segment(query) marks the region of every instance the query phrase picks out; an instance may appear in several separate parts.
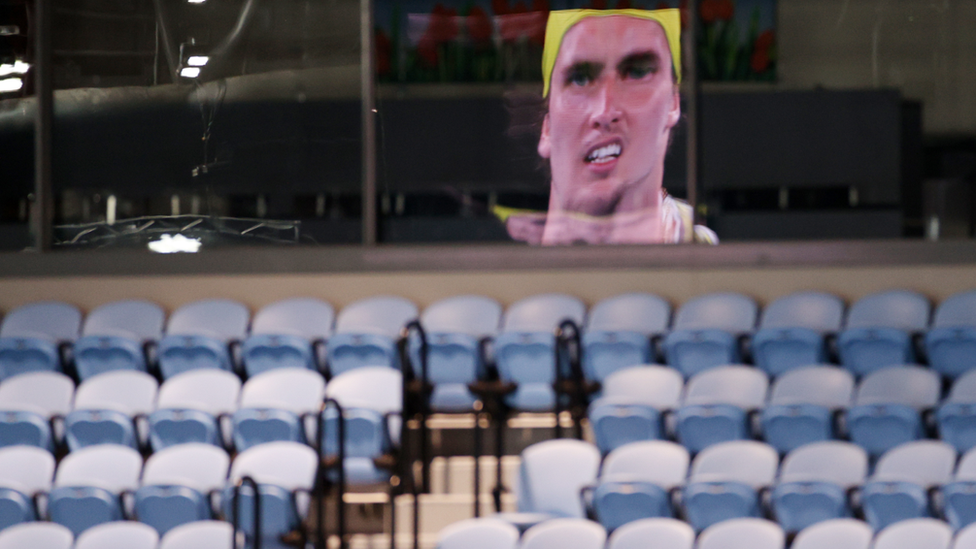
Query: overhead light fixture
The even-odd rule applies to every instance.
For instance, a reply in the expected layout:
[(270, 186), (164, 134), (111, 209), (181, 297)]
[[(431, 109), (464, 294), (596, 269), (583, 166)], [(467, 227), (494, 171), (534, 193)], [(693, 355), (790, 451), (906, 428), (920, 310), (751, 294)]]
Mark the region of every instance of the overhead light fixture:
[(209, 56), (190, 56), (187, 60), (187, 65), (194, 67), (202, 67), (206, 65), (209, 61)]
[(199, 77), (201, 70), (199, 67), (185, 67), (181, 69), (180, 74), (181, 77), (191, 79)]
[(196, 238), (189, 238), (181, 234), (172, 235), (166, 234), (162, 234), (159, 240), (148, 242), (148, 248), (152, 251), (158, 253), (194, 253), (198, 252), (202, 244), (201, 240)]
[(186, 0), (191, 4), (202, 4), (206, 2), (206, 0)]
[(0, 25), (0, 36), (15, 36), (20, 34), (20, 27), (17, 25)]
[(32, 66), (17, 59), (13, 64), (0, 64), (0, 78), (12, 74), (26, 74)]
[(18, 91), (23, 88), (23, 80), (20, 78), (9, 78), (0, 80), (0, 93), (5, 93)]

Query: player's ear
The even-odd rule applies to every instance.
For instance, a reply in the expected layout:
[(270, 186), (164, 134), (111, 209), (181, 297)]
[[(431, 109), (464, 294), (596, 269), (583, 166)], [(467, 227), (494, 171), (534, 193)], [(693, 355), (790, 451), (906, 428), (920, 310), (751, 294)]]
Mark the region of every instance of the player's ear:
[(681, 115), (681, 106), (679, 89), (675, 85), (672, 96), (672, 102), (667, 117), (667, 124), (669, 129), (674, 127), (679, 122)]
[(551, 146), (549, 126), (549, 114), (547, 113), (544, 118), (540, 138), (537, 149), (538, 153), (542, 158), (549, 159), (551, 154)]

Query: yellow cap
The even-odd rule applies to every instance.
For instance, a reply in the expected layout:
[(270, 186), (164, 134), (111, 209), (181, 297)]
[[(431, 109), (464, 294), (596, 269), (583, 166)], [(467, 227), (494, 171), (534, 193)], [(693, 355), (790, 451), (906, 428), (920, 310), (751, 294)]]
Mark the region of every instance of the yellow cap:
[(602, 10), (582, 9), (560, 10), (550, 12), (547, 24), (542, 61), (542, 67), (544, 84), (543, 97), (548, 95), (552, 73), (563, 38), (570, 28), (582, 20), (589, 17), (601, 17), (619, 15), (653, 20), (658, 22), (664, 29), (669, 45), (672, 57), (672, 62), (678, 82), (681, 83), (680, 33), (681, 25), (680, 10), (672, 8), (655, 10), (627, 9), (614, 9)]

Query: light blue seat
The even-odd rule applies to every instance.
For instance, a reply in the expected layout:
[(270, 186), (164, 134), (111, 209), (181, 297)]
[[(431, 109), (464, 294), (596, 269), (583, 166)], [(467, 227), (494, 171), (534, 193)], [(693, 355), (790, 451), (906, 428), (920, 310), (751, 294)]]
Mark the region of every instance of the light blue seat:
[(598, 448), (605, 454), (629, 442), (664, 438), (668, 436), (664, 423), (665, 416), (678, 408), (684, 386), (683, 379), (679, 373), (671, 368), (654, 365), (642, 365), (619, 370), (607, 377), (603, 382), (603, 396), (590, 404), (588, 416)]
[(441, 530), (436, 549), (517, 549), (520, 534), (517, 528), (506, 522), (492, 518), (476, 518), (459, 521)]
[(120, 496), (124, 491), (133, 492), (138, 488), (143, 459), (138, 452), (128, 447), (114, 444), (104, 444), (80, 449), (67, 455), (59, 464), (54, 480), (54, 486), (48, 497), (48, 512), (50, 520), (65, 526), (76, 536), (91, 527), (104, 523), (124, 519)]
[(605, 299), (597, 303), (588, 313), (582, 337), (583, 352), (582, 361), (584, 372), (588, 380), (600, 382), (616, 371), (637, 364), (655, 363), (655, 350), (652, 344), (652, 338), (662, 336), (667, 332), (671, 319), (671, 306), (667, 301), (655, 295), (644, 293), (629, 293)]
[(134, 370), (116, 370), (106, 372), (88, 379), (79, 386), (75, 394), (74, 409), (65, 418), (65, 437), (70, 451), (99, 444), (120, 444), (135, 449), (144, 447), (148, 434), (138, 428), (146, 426), (144, 420), (154, 410), (158, 387), (156, 379), (147, 373)]
[(72, 549), (74, 536), (71, 531), (61, 525), (48, 522), (31, 522), (14, 526), (0, 532), (0, 549)]
[(748, 440), (721, 443), (708, 447), (694, 457), (687, 483), (683, 491), (682, 503), (687, 521), (697, 532), (717, 523), (736, 518), (761, 516), (759, 490), (772, 486), (777, 472), (779, 457), (775, 449), (764, 443)]
[(782, 453), (786, 453), (805, 444), (838, 438), (835, 416), (850, 407), (853, 401), (855, 382), (852, 373), (834, 366), (811, 366), (786, 372), (774, 381), (769, 400), (761, 415), (761, 422), (764, 440)]
[(116, 521), (94, 526), (79, 535), (73, 549), (157, 549), (159, 536), (155, 530), (147, 525), (132, 521)]
[(152, 448), (157, 451), (173, 445), (194, 442), (230, 447), (233, 427), (230, 418), (237, 409), (242, 385), (240, 379), (231, 372), (213, 369), (202, 369), (185, 372), (165, 381), (160, 387), (157, 398), (156, 408), (149, 416), (149, 437)]
[[(231, 466), (228, 484), (221, 494), (221, 504), (224, 516), (231, 520), (235, 512), (233, 495), (235, 484), (247, 475), (255, 480), (260, 494), (262, 547), (268, 549), (277, 549), (287, 547), (281, 540), (282, 536), (298, 530), (308, 511), (309, 495), (314, 486), (318, 463), (315, 451), (307, 445), (288, 441), (266, 443), (249, 449), (237, 455)], [(251, 486), (245, 483), (240, 490), (240, 498), (237, 509), (240, 528), (248, 537), (249, 545), (253, 546), (253, 535), (255, 531), (255, 518), (253, 514), (255, 494)]]
[(874, 372), (865, 377), (858, 386), (853, 405), (847, 412), (846, 421), (850, 439), (867, 450), (873, 456), (878, 456), (899, 444), (924, 437), (925, 429), (924, 414), (937, 406), (941, 390), (941, 381), (936, 373), (918, 366), (890, 366)]
[(976, 451), (970, 449), (961, 458), (951, 481), (941, 487), (942, 501), (942, 514), (947, 519), (954, 530), (958, 531), (976, 522)]
[(51, 490), (55, 467), (54, 457), (46, 450), (32, 446), (9, 446), (0, 449), (0, 531), (17, 524), (37, 520), (38, 517), (33, 498), (37, 493), (46, 493)]
[(198, 521), (182, 525), (174, 528), (165, 534), (160, 541), (159, 549), (199, 549), (230, 548), (234, 542), (234, 534), (232, 524), (226, 521), (208, 520), (206, 521)]
[(622, 526), (637, 520), (655, 517), (670, 517), (674, 515), (671, 498), (671, 491), (682, 486), (687, 475), (690, 458), (686, 448), (668, 441), (642, 441), (624, 445), (611, 452), (605, 459), (597, 482), (590, 492), (590, 504), (598, 521), (610, 532)]
[(692, 528), (685, 522), (671, 518), (647, 518), (628, 523), (613, 531), (609, 537), (607, 549), (693, 549), (695, 540), (695, 534)]
[[(402, 378), (400, 372), (383, 366), (361, 368), (346, 372), (333, 378), (326, 387), (326, 397), (334, 399), (343, 407), (345, 432), (345, 458), (344, 465), (347, 483), (351, 485), (361, 485), (385, 482), (389, 479), (391, 472), (377, 466), (374, 460), (390, 453), (400, 442), (402, 402)], [(339, 452), (338, 425), (338, 414), (334, 406), (329, 406), (323, 413), (323, 427), (325, 432), (323, 453), (325, 457), (337, 457)]]
[(912, 337), (928, 329), (930, 306), (928, 299), (917, 292), (902, 290), (895, 290), (868, 295), (858, 300), (849, 308), (844, 331), (838, 336), (838, 350), (841, 364), (858, 376), (864, 376), (880, 368), (892, 365), (912, 363), (916, 361)]
[(61, 361), (60, 346), (74, 342), (78, 337), (81, 325), (82, 315), (78, 308), (66, 303), (55, 301), (47, 301), (24, 305), (8, 313), (0, 324), (0, 382), (19, 374), (40, 371), (64, 371)]
[[(420, 320), (426, 334), (428, 347), (427, 368), (428, 381), (434, 385), (429, 401), (433, 410), (448, 412), (472, 411), (476, 398), (468, 389), (468, 384), (485, 378), (485, 365), (481, 350), (481, 341), (486, 338), (493, 339), (498, 333), (502, 310), (501, 305), (492, 298), (474, 295), (462, 295), (438, 301), (429, 306), (423, 311)], [(414, 376), (421, 376), (420, 343), (418, 338), (411, 338), (411, 354)]]
[(139, 300), (127, 300), (110, 303), (96, 308), (89, 313), (85, 319), (81, 337), (74, 344), (74, 360), (79, 379), (83, 381), (103, 372), (118, 370), (128, 370), (147, 371), (146, 352), (146, 345), (155, 345), (162, 338), (165, 316), (164, 310), (155, 303)]
[(949, 525), (942, 521), (930, 518), (916, 518), (902, 521), (891, 525), (878, 532), (874, 540), (873, 549), (949, 549), (952, 542), (953, 533)]
[(327, 343), (327, 361), (330, 374), (334, 376), (356, 368), (381, 365), (396, 369), (400, 368), (397, 344), (401, 331), (407, 323), (418, 317), (418, 310), (415, 304), (405, 298), (390, 296), (378, 296), (360, 300), (346, 306), (338, 313), (334, 334)]
[(765, 373), (753, 367), (732, 365), (713, 368), (700, 372), (688, 381), (682, 403), (676, 414), (677, 440), (693, 453), (720, 442), (752, 438), (752, 414), (762, 409), (765, 403), (768, 386), (768, 380)]
[(162, 378), (167, 379), (185, 371), (204, 368), (235, 370), (235, 359), (231, 355), (230, 345), (243, 341), (247, 333), (250, 316), (248, 309), (242, 304), (229, 299), (211, 299), (193, 302), (179, 307), (169, 318), (165, 337), (161, 340), (158, 349), (158, 359)]
[(808, 444), (791, 451), (782, 462), (778, 480), (771, 493), (772, 506), (778, 523), (788, 532), (797, 532), (815, 523), (837, 518), (851, 517), (853, 514), (847, 491), (864, 483), (868, 470), (868, 456), (862, 448), (847, 442), (827, 441)]
[(940, 439), (953, 445), (959, 452), (965, 452), (976, 446), (976, 370), (962, 375), (953, 382), (948, 396), (936, 411), (936, 418), (939, 430)]
[(160, 535), (164, 535), (173, 528), (187, 523), (214, 518), (210, 504), (210, 494), (224, 487), (228, 474), (230, 459), (224, 450), (209, 444), (189, 443), (169, 447), (154, 454), (146, 461), (139, 489), (135, 493), (135, 514), (139, 521), (150, 526)]
[(248, 377), (276, 368), (293, 367), (318, 370), (320, 362), (317, 351), (332, 335), (334, 311), (331, 305), (316, 298), (294, 298), (276, 302), (261, 308), (253, 318), (250, 335), (242, 344), (242, 354), (245, 371)]
[(800, 531), (794, 539), (791, 549), (869, 549), (874, 533), (870, 526), (861, 520), (846, 518), (840, 518), (819, 522)]
[[(517, 410), (530, 411), (551, 411), (556, 403), (553, 385), (555, 381), (555, 332), (563, 321), (571, 320), (579, 327), (583, 326), (586, 306), (577, 298), (563, 294), (539, 294), (521, 300), (511, 305), (505, 313), (501, 332), (495, 340), (495, 358), (501, 380), (517, 383), (517, 390), (507, 397), (508, 404)], [(570, 374), (568, 361), (560, 366), (566, 374)]]
[(301, 368), (275, 368), (250, 378), (242, 387), (239, 408), (233, 414), (233, 440), (236, 451), (242, 451), (260, 444), (275, 441), (308, 442), (305, 430), (305, 419), (318, 413), (325, 394), (325, 380), (318, 371)]
[(584, 519), (570, 518), (556, 518), (531, 527), (523, 535), (519, 549), (603, 549), (607, 538), (606, 531), (598, 524)]
[(926, 353), (930, 367), (946, 377), (953, 379), (957, 378), (976, 368), (976, 290), (953, 294), (940, 303), (935, 311), (931, 327), (925, 337)]
[(953, 541), (952, 549), (971, 549), (976, 548), (976, 526), (970, 525), (958, 531)]
[(40, 447), (53, 452), (58, 442), (52, 431), (52, 423), (58, 423), (70, 412), (75, 391), (74, 382), (65, 375), (57, 372), (42, 371), (21, 374), (0, 383), (0, 447), (18, 445), (30, 445)]
[(741, 362), (740, 337), (751, 335), (756, 323), (758, 308), (756, 302), (750, 297), (737, 293), (713, 293), (700, 296), (684, 303), (679, 307), (671, 331), (665, 338), (664, 345), (667, 363), (681, 372), (686, 379), (700, 372), (713, 367)]
[(821, 292), (798, 292), (776, 299), (763, 309), (758, 329), (752, 339), (753, 363), (774, 378), (790, 370), (808, 365), (827, 362), (826, 336), (836, 334), (842, 327), (844, 308), (842, 300), (834, 295)]
[(737, 518), (712, 525), (699, 535), (697, 549), (785, 549), (785, 535), (780, 526), (773, 522), (759, 518)]
[(866, 521), (877, 531), (897, 522), (913, 518), (934, 516), (928, 492), (932, 488), (946, 484), (951, 480), (956, 461), (956, 453), (952, 446), (939, 441), (925, 440), (905, 443), (885, 453), (877, 463), (874, 473), (861, 489), (861, 500)]

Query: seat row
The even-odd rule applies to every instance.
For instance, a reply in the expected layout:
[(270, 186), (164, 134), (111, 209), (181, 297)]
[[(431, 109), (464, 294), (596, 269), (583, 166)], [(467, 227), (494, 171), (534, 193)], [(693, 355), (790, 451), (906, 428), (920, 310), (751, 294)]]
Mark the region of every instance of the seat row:
[(0, 549), (22, 549), (28, 547), (32, 549), (216, 549), (233, 547), (233, 528), (229, 523), (221, 521), (197, 521), (173, 529), (161, 537), (155, 529), (141, 523), (129, 521), (112, 521), (92, 528), (75, 537), (69, 529), (56, 523), (46, 522), (25, 523), (0, 532)]
[(657, 365), (640, 365), (618, 371), (604, 380), (602, 396), (591, 403), (588, 414), (596, 442), (604, 454), (623, 444), (637, 440), (673, 439), (695, 453), (719, 441), (761, 438), (783, 453), (815, 440), (848, 439), (863, 447), (874, 457), (903, 442), (927, 437), (940, 438), (964, 452), (976, 445), (976, 371), (956, 379), (943, 399), (940, 376), (928, 369), (915, 365), (892, 366), (877, 370), (857, 382), (849, 371), (830, 365), (811, 366), (790, 371), (770, 382), (765, 374), (754, 367), (738, 365), (718, 367), (697, 374), (685, 383), (673, 369)]

